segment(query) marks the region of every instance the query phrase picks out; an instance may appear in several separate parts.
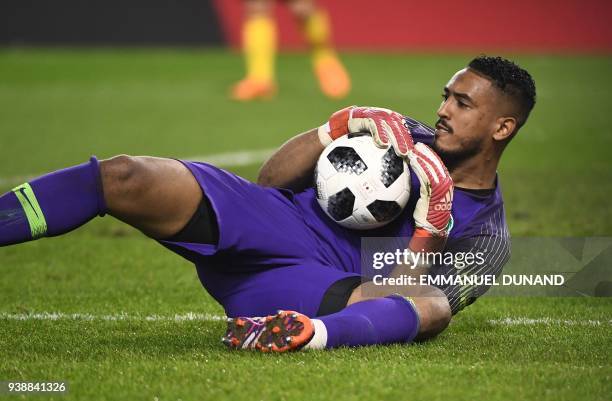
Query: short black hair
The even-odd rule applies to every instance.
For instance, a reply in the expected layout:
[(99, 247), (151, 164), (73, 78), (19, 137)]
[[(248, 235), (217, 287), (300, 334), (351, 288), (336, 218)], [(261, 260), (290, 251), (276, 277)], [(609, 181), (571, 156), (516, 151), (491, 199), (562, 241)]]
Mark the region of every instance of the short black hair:
[(518, 125), (517, 129), (521, 127), (526, 121), (536, 102), (536, 92), (535, 83), (531, 75), (526, 70), (509, 60), (498, 56), (496, 57), (482, 55), (471, 60), (467, 67), (489, 78), (497, 88), (510, 97), (519, 107)]

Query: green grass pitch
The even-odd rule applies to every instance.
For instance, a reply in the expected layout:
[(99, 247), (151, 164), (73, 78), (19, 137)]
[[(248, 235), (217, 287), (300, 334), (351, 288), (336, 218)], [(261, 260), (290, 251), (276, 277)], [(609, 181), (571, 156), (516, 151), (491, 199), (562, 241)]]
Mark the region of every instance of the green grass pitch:
[[(52, 398), (64, 400), (355, 400), (609, 400), (612, 393), (612, 300), (608, 298), (483, 298), (456, 317), (449, 328), (435, 340), (423, 344), (272, 355), (228, 352), (219, 342), (225, 323), (211, 318), (224, 312), (202, 289), (190, 264), (130, 228), (104, 217), (66, 236), (0, 249), (0, 380), (67, 380), (70, 384), (69, 394)], [(294, 134), (320, 124), (334, 111), (349, 103), (392, 107), (432, 124), (443, 85), (471, 56), (348, 54), (344, 58), (354, 78), (354, 92), (343, 102), (327, 100), (318, 91), (306, 55), (290, 54), (279, 57), (280, 95), (273, 101), (239, 105), (226, 99), (227, 87), (242, 74), (242, 61), (237, 54), (204, 50), (7, 50), (0, 50), (0, 193), (31, 175), (83, 162), (92, 154), (105, 158), (120, 153), (184, 157), (273, 148)], [(531, 119), (507, 150), (499, 170), (512, 236), (612, 236), (612, 211), (608, 201), (612, 191), (611, 125), (612, 57), (514, 56), (535, 75), (539, 100)], [(258, 165), (230, 168), (250, 179), (255, 179)], [(505, 319), (541, 319), (532, 324), (496, 324)], [(33, 319), (35, 313), (61, 313), (58, 319)], [(196, 320), (175, 318), (193, 313)]]

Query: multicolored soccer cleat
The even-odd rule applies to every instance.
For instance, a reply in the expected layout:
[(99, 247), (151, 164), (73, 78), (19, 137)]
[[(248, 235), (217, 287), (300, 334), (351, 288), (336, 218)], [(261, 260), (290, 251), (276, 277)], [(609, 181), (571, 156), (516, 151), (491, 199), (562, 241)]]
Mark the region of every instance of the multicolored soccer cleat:
[(228, 327), (222, 342), (231, 349), (252, 349), (264, 352), (283, 352), (300, 349), (310, 341), (314, 334), (314, 328), (310, 318), (297, 312), (280, 310), (276, 315), (251, 318), (247, 317), (227, 318)]

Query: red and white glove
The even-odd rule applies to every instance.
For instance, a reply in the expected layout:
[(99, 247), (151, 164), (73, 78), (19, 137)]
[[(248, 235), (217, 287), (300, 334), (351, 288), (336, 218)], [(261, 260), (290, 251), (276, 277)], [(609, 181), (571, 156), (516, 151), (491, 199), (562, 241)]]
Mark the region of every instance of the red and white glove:
[(451, 213), (453, 197), (453, 182), (447, 169), (437, 154), (428, 146), (418, 142), (409, 154), (408, 159), (413, 173), (417, 175), (420, 183), (420, 197), (416, 205), (413, 215), (415, 222), (415, 231), (409, 246), (411, 250), (418, 252), (423, 250), (428, 251), (438, 251), (443, 249), (447, 236), (452, 228), (453, 222)]
[(402, 157), (406, 157), (415, 145), (410, 132), (404, 122), (404, 118), (401, 114), (385, 108), (349, 106), (332, 114), (328, 122), (318, 129), (319, 139), (324, 146), (328, 145), (333, 141), (349, 133), (370, 132), (377, 146), (383, 148), (392, 145), (397, 155)]
[(416, 205), (413, 215), (415, 222), (415, 231), (409, 246), (413, 251), (437, 251), (442, 250), (453, 223), (451, 212), (453, 196), (453, 182), (447, 169), (437, 154), (427, 145), (420, 143), (414, 144), (411, 133), (404, 123), (404, 117), (399, 113), (383, 108), (350, 106), (332, 114), (329, 121), (318, 129), (319, 139), (325, 147), (333, 141), (349, 133), (370, 132), (377, 146), (384, 147), (393, 146), (396, 154), (408, 160), (412, 170), (417, 176), (420, 182), (420, 197)]

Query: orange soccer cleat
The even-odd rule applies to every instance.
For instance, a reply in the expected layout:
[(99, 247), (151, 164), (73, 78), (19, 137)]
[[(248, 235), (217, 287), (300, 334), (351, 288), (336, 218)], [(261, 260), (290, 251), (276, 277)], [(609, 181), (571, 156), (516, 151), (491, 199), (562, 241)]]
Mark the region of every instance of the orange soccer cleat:
[(339, 59), (335, 56), (326, 56), (316, 58), (314, 62), (314, 70), (322, 92), (330, 98), (339, 99), (346, 97), (351, 89), (351, 81), (347, 71)]
[(272, 82), (258, 81), (253, 79), (245, 78), (234, 85), (231, 90), (231, 99), (239, 101), (249, 101), (261, 99), (262, 100), (268, 100), (274, 97), (277, 91), (276, 85)]
[(314, 334), (314, 327), (310, 319), (306, 316), (297, 312), (289, 311), (279, 311), (276, 315), (250, 318), (246, 317), (228, 318), (227, 323), (228, 327), (222, 342), (231, 349), (249, 349), (264, 352), (283, 352), (300, 349), (310, 341)]

